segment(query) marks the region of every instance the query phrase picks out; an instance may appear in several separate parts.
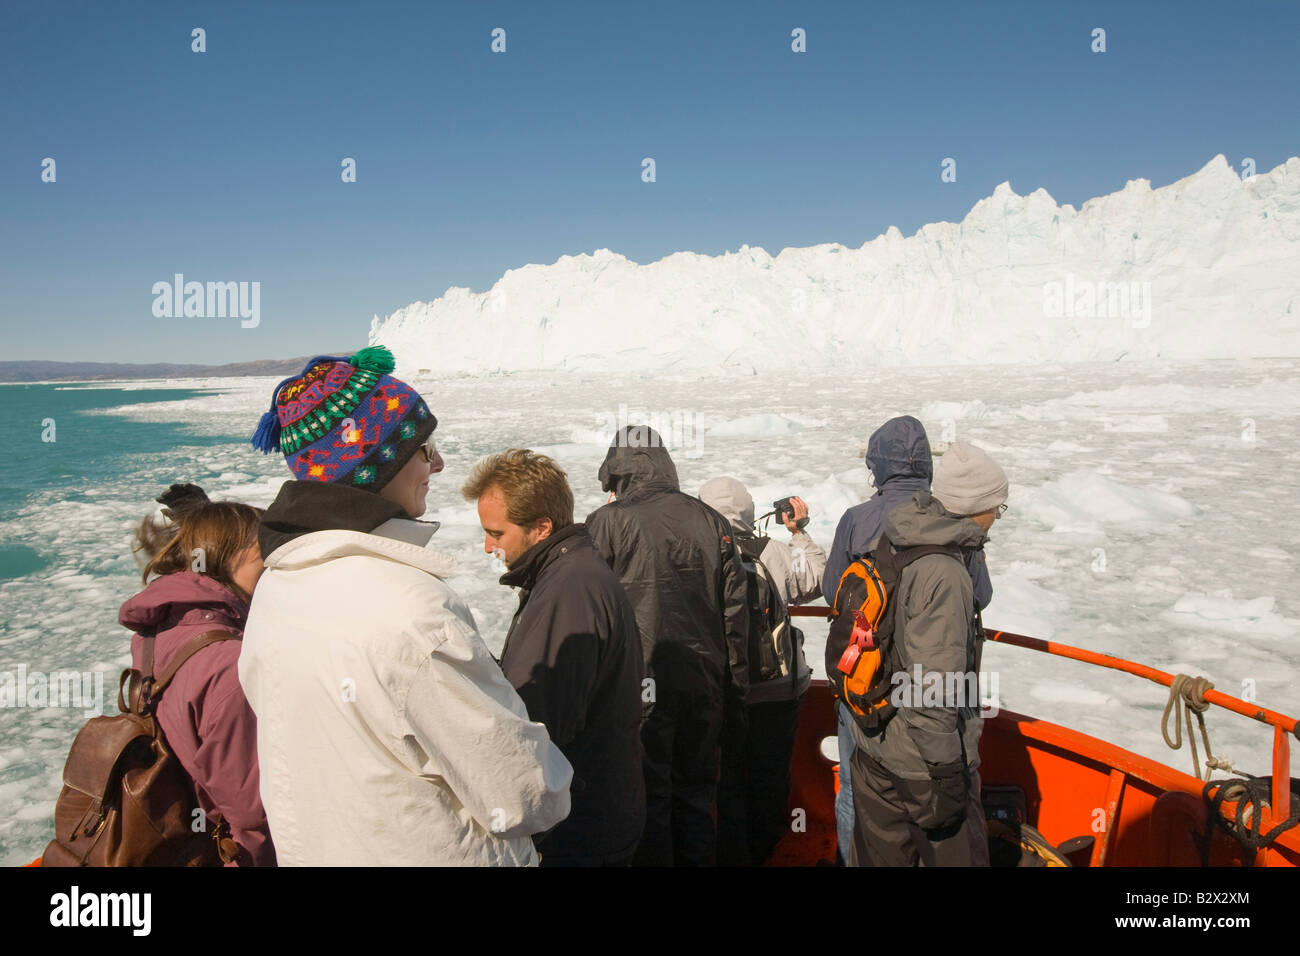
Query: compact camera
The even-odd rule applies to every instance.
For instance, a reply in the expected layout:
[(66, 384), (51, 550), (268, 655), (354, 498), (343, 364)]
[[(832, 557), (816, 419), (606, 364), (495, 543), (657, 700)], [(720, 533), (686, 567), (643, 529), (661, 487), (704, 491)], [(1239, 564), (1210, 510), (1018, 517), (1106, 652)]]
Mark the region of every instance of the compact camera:
[[(784, 524), (784, 516), (787, 512), (793, 517), (794, 509), (790, 499), (794, 496), (791, 496), (775, 501), (773, 506), (776, 519)], [(802, 530), (809, 522), (810, 518), (806, 515), (796, 523), (796, 528)]]

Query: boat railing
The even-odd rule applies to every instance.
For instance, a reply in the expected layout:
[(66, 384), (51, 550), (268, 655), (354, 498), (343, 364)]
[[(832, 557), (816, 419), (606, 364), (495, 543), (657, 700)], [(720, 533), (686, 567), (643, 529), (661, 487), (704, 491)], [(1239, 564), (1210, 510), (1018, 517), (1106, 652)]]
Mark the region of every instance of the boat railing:
[[(1177, 686), (1181, 700), (1171, 700), (1171, 706), (1183, 706), (1184, 701), (1199, 713), (1208, 704), (1217, 706), (1273, 727), (1271, 806), (1273, 819), (1286, 820), (1291, 813), (1290, 737), (1300, 738), (1300, 725), (1295, 718), (1213, 689), (1205, 679), (1172, 674), (1152, 667), (1099, 652), (1061, 643), (985, 627), (985, 637), (990, 640), (1124, 672), (1173, 689)], [(791, 615), (829, 620), (832, 612), (828, 606), (790, 606)]]

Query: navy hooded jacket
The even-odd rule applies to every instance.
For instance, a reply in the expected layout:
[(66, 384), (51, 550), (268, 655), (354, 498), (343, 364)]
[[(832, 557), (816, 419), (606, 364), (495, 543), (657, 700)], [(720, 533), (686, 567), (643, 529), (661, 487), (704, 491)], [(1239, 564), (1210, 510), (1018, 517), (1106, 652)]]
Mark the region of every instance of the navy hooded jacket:
[[(870, 499), (847, 510), (838, 524), (823, 576), (823, 592), (828, 604), (833, 604), (839, 580), (852, 561), (870, 553), (882, 531), (886, 513), (908, 501), (916, 490), (929, 491), (933, 475), (932, 452), (922, 422), (911, 416), (900, 416), (886, 422), (871, 435), (865, 460), (875, 479), (876, 492)], [(982, 550), (972, 554), (969, 566), (977, 609), (983, 610), (991, 600), (992, 588)]]

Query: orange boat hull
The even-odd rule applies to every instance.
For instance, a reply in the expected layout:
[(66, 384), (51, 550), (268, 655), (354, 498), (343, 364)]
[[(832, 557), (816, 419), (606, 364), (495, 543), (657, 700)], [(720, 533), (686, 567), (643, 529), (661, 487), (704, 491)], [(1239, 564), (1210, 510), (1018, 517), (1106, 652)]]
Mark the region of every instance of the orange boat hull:
[[(1200, 866), (1208, 809), (1201, 795), (1202, 782), (1190, 775), (1079, 732), (1030, 717), (1004, 711), (985, 721), (981, 744), (981, 780), (985, 787), (1014, 785), (1026, 796), (1027, 818), (1054, 846), (1081, 835), (1094, 837), (1090, 854), (1083, 862), (1092, 866)], [(810, 866), (831, 864), (835, 859), (834, 764), (821, 753), (822, 739), (836, 736), (836, 721), (829, 684), (815, 680), (804, 701), (792, 757), (791, 830), (779, 844), (769, 866)], [(1300, 866), (1300, 826), (1281, 834), (1272, 847), (1252, 852), (1218, 827), (1212, 835), (1208, 864), (1215, 866)], [(1236, 810), (1233, 804), (1225, 804), (1225, 814)]]

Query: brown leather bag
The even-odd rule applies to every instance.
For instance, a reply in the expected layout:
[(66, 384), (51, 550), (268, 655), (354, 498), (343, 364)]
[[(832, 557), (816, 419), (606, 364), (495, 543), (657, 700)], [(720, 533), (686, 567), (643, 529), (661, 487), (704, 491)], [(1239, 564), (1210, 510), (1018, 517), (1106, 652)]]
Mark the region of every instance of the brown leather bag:
[(72, 746), (64, 771), (64, 784), (55, 808), (55, 837), (45, 849), (42, 866), (216, 866), (234, 859), (240, 848), (231, 838), (226, 823), (214, 812), (196, 833), (197, 802), (193, 783), (167, 743), (155, 716), (157, 702), (182, 665), (197, 651), (213, 643), (238, 638), (237, 634), (214, 630), (197, 636), (181, 649), (158, 680), (153, 677), (153, 637), (145, 638), (143, 670), (124, 669), (118, 687), (119, 715), (94, 717), (83, 726)]

